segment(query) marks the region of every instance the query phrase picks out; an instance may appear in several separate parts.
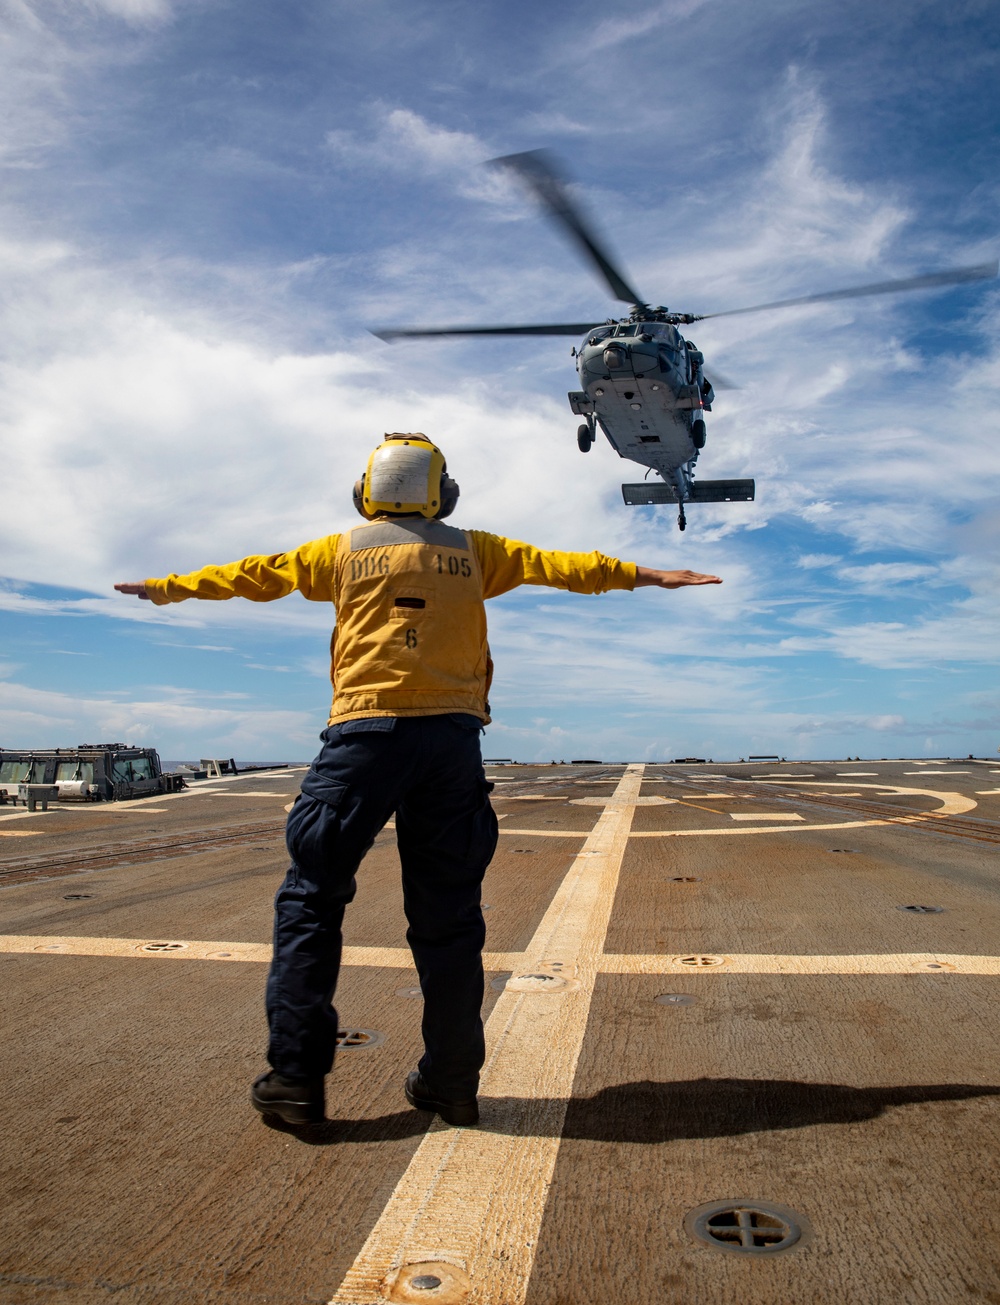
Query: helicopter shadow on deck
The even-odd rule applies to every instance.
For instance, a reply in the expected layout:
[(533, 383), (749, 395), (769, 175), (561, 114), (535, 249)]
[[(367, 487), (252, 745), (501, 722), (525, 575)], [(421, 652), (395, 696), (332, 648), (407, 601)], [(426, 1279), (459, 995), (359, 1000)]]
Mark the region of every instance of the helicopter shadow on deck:
[[(672, 1082), (641, 1081), (605, 1088), (589, 1097), (571, 1099), (564, 1119), (552, 1100), (480, 1097), (482, 1131), (519, 1136), (559, 1135), (564, 1140), (654, 1144), (786, 1130), (819, 1125), (864, 1123), (881, 1117), (889, 1108), (935, 1102), (963, 1101), (981, 1097), (1000, 1096), (1000, 1085), (942, 1084), (855, 1088), (844, 1085), (783, 1080), (702, 1079)], [(426, 1132), (431, 1118), (424, 1112), (407, 1110), (371, 1119), (335, 1119), (305, 1128), (293, 1128), (271, 1122), (267, 1125), (289, 1133), (311, 1146), (399, 1140)]]

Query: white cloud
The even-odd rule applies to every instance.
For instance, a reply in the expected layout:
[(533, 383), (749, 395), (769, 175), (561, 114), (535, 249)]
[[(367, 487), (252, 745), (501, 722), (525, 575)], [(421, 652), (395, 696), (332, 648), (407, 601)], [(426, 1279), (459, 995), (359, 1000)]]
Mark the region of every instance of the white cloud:
[(647, 7), (639, 12), (623, 10), (597, 24), (593, 31), (577, 43), (573, 43), (572, 57), (576, 59), (607, 51), (611, 48), (640, 38), (666, 24), (684, 21), (707, 4), (710, 0), (662, 0), (659, 4)]
[(249, 704), (218, 706), (218, 695), (201, 695), (184, 690), (162, 691), (160, 696), (151, 699), (127, 696), (113, 700), (36, 689), (24, 684), (0, 681), (0, 733), (7, 747), (67, 746), (67, 741), (97, 736), (118, 738), (134, 744), (156, 745), (162, 759), (195, 756), (206, 747), (245, 759), (291, 760), (311, 757), (315, 751), (316, 721), (312, 713), (281, 710), (261, 710)]
[(88, 8), (97, 13), (105, 13), (111, 16), (123, 19), (127, 23), (139, 26), (163, 23), (173, 16), (173, 7), (169, 0), (84, 0)]
[(927, 580), (940, 574), (938, 566), (899, 562), (897, 563), (873, 563), (857, 566), (839, 567), (836, 573), (839, 579), (846, 581), (870, 593), (883, 594), (892, 586), (915, 580)]
[(497, 153), (496, 149), (474, 134), (440, 126), (411, 109), (377, 103), (373, 110), (373, 119), (367, 132), (342, 128), (331, 130), (326, 137), (326, 145), (343, 164), (366, 169), (386, 170), (422, 178), (430, 177), (449, 184), (462, 196), (512, 208), (517, 196), (513, 184), (500, 170), (484, 168), (483, 164)]

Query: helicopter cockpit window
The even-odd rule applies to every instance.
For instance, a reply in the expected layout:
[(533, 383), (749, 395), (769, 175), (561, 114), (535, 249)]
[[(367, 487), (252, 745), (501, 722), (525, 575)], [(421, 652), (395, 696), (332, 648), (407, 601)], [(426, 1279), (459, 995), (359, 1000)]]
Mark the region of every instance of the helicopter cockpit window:
[(611, 328), (606, 326), (598, 328), (591, 332), (588, 338), (588, 342), (593, 345), (602, 341), (608, 337), (611, 333)]

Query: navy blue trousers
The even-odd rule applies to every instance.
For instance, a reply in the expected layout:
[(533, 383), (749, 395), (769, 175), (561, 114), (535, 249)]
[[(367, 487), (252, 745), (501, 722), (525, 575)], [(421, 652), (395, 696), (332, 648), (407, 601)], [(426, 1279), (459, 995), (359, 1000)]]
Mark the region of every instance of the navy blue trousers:
[(496, 848), (497, 828), (482, 763), (479, 720), (464, 714), (403, 718), (379, 718), (328, 727), (287, 822), (286, 841), (292, 864), (275, 900), (274, 953), (265, 996), (270, 1032), (268, 1059), (276, 1072), (289, 1077), (319, 1077), (331, 1071), (339, 1020), (332, 1003), (341, 962), (343, 913), (356, 892), (355, 871), (388, 819), (395, 813), (409, 942), (424, 998), (422, 1032), (426, 1049), (418, 1067), (432, 1092), (457, 1102), (475, 1096), (485, 1052), (481, 1011), (484, 987), (482, 958), (485, 930), (480, 897), (482, 878)]

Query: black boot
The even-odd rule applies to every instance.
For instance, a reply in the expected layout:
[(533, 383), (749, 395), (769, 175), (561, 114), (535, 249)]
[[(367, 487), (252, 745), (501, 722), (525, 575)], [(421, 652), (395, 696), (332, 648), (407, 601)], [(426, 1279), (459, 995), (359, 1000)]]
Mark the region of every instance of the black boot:
[(479, 1120), (478, 1102), (476, 1098), (463, 1102), (448, 1102), (433, 1098), (419, 1071), (412, 1071), (407, 1077), (404, 1090), (409, 1104), (417, 1109), (437, 1113), (445, 1122), (454, 1126), (469, 1126), (477, 1124)]
[(325, 1118), (324, 1078), (286, 1078), (272, 1070), (255, 1079), (251, 1091), (251, 1101), (254, 1107), (264, 1115), (276, 1116), (288, 1124), (299, 1125), (323, 1122)]

